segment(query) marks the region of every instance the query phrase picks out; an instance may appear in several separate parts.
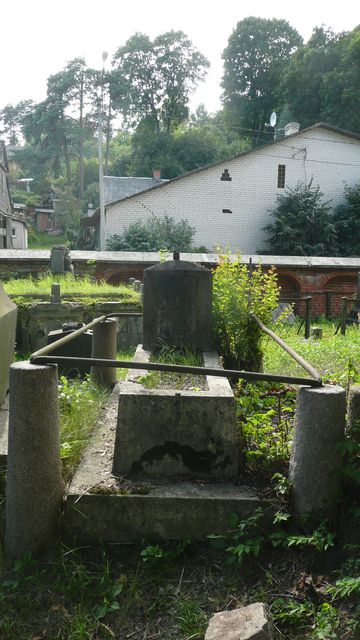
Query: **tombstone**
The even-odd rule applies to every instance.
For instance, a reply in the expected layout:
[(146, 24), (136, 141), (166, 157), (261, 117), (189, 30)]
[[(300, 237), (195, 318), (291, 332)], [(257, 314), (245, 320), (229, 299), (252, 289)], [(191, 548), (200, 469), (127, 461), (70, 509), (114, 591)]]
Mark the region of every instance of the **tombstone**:
[(73, 268), (70, 257), (70, 252), (68, 248), (64, 245), (54, 245), (51, 250), (50, 261), (50, 271), (54, 274), (73, 273)]
[(162, 343), (177, 347), (191, 346), (201, 351), (209, 351), (211, 346), (212, 288), (212, 275), (210, 271), (202, 266), (178, 259), (171, 261), (163, 262), (144, 270), (143, 319), (143, 348), (153, 351)]
[(272, 322), (276, 322), (281, 316), (281, 321), (291, 325), (295, 323), (296, 319), (294, 313), (292, 305), (284, 302), (280, 302), (277, 306), (272, 312)]
[(4, 403), (9, 386), (9, 368), (13, 360), (16, 333), (17, 307), (10, 299), (5, 292), (2, 285), (0, 283), (0, 406)]

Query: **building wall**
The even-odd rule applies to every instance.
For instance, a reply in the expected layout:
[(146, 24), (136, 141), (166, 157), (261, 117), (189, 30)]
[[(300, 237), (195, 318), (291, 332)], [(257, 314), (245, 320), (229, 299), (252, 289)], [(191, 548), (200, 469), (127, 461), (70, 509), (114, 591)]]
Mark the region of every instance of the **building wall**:
[(12, 249), (27, 249), (28, 243), (28, 237), (26, 225), (20, 221), (12, 220), (11, 225), (12, 223), (12, 232), (13, 230), (12, 239)]
[[(204, 246), (211, 251), (217, 246), (244, 253), (260, 253), (266, 249), (266, 236), (262, 228), (272, 220), (269, 211), (276, 206), (277, 196), (284, 193), (285, 189), (277, 187), (278, 165), (286, 165), (285, 184), (293, 189), (299, 181), (308, 183), (312, 178), (314, 186), (319, 184), (326, 200), (331, 200), (334, 207), (342, 201), (345, 185), (355, 185), (360, 178), (360, 141), (318, 127), (294, 137), (288, 137), (268, 146), (202, 171), (196, 172), (134, 197), (108, 206), (106, 216), (107, 238), (114, 234), (122, 233), (127, 226), (139, 219), (147, 220), (153, 215), (160, 216), (169, 215), (177, 221), (185, 218), (196, 230), (194, 246)], [(232, 181), (221, 181), (222, 172), (227, 168)], [(232, 213), (222, 212), (226, 209)]]

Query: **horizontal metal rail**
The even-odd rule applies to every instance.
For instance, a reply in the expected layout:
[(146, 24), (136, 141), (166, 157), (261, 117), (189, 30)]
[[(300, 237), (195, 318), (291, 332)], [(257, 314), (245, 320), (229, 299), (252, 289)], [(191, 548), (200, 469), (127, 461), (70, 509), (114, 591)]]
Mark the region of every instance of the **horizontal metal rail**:
[(252, 318), (257, 324), (262, 331), (268, 335), (288, 353), (304, 370), (312, 376), (312, 378), (318, 382), (320, 387), (322, 384), (322, 380), (320, 375), (314, 367), (295, 351), (284, 341), (278, 336), (270, 329), (263, 324), (254, 313), (250, 314)]
[(30, 358), (31, 364), (59, 364), (68, 365), (72, 367), (79, 365), (89, 365), (99, 367), (108, 367), (126, 369), (133, 369), (168, 372), (231, 378), (258, 381), (265, 381), (317, 387), (322, 386), (321, 380), (271, 374), (254, 372), (191, 366), (160, 363), (140, 362), (92, 358), (40, 355), (33, 354)]
[[(320, 377), (314, 369), (299, 356), (295, 354), (306, 366), (302, 365), (313, 378), (306, 378), (228, 369), (223, 369), (149, 362), (139, 362), (94, 358), (59, 356), (50, 355), (52, 351), (70, 342), (78, 336), (108, 318), (121, 317), (141, 317), (142, 313), (130, 313), (120, 312), (101, 316), (84, 326), (31, 354), (30, 359), (31, 364), (62, 364), (71, 366), (88, 365), (92, 366), (167, 372), (220, 377), (258, 381), (265, 381), (317, 387), (323, 385)], [(265, 327), (266, 331), (275, 336), (276, 341), (284, 342)], [(261, 322), (252, 314), (255, 321)], [(290, 355), (296, 353), (291, 350)], [(312, 375), (315, 371), (316, 376)], [(286, 345), (287, 349), (291, 348)]]

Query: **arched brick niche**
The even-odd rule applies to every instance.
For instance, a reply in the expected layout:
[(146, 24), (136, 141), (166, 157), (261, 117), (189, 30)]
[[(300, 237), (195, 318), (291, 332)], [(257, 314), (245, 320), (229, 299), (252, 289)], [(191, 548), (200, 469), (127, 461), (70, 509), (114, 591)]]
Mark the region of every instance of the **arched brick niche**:
[(296, 298), (300, 296), (300, 286), (295, 277), (291, 276), (287, 274), (278, 274), (278, 284), (281, 290), (280, 295), (281, 298), (285, 297), (286, 298)]
[(118, 271), (109, 275), (106, 279), (107, 283), (111, 285), (127, 284), (130, 277), (132, 277), (138, 280), (143, 280), (143, 270), (138, 270), (129, 268), (126, 270)]
[(338, 275), (331, 278), (324, 284), (324, 289), (330, 291), (331, 291), (331, 315), (338, 315), (341, 313), (342, 303), (341, 298), (345, 296), (349, 298), (353, 297), (356, 292), (357, 279), (357, 275), (355, 274), (348, 274)]

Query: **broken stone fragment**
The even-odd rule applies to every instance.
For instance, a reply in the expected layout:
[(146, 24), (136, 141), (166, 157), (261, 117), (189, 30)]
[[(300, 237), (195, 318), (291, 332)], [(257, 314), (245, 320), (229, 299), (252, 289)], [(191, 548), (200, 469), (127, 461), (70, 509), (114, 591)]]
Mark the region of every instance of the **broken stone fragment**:
[(208, 628), (205, 636), (205, 640), (273, 640), (273, 628), (269, 612), (267, 606), (262, 603), (257, 603), (230, 611), (225, 611), (214, 614), (210, 620)]

